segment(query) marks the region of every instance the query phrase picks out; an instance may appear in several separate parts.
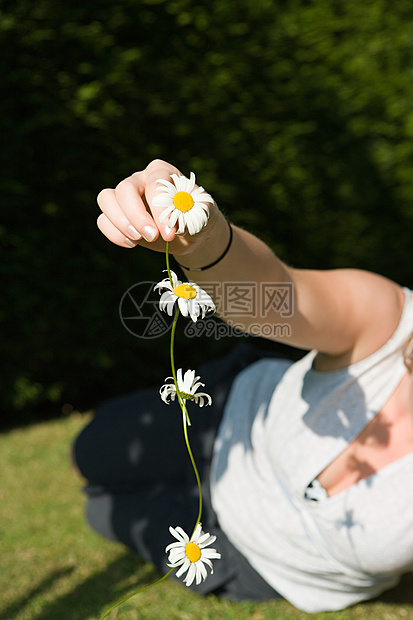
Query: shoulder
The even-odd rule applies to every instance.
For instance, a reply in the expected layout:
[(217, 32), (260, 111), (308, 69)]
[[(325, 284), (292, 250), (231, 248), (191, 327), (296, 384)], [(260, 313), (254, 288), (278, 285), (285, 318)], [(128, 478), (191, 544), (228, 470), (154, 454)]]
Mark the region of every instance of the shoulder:
[[(352, 280), (352, 285), (349, 289), (349, 294), (353, 296), (352, 312), (349, 317), (357, 326), (357, 335), (351, 348), (337, 355), (332, 355), (319, 351), (316, 356), (315, 367), (320, 370), (327, 371), (336, 370), (358, 362), (372, 354), (383, 346), (391, 337), (398, 327), (406, 302), (405, 290), (398, 284), (382, 276), (370, 272), (359, 270), (342, 270), (340, 278)], [(413, 330), (413, 322), (410, 330)]]

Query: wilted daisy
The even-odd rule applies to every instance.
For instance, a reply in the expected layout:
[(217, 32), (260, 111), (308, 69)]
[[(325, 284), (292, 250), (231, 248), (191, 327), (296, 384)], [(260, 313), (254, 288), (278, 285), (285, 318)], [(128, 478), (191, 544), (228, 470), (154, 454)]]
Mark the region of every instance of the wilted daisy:
[[(182, 369), (178, 369), (176, 374), (179, 392), (184, 400), (192, 400), (201, 407), (203, 406), (206, 399), (206, 405), (211, 405), (212, 399), (210, 395), (202, 392), (196, 393), (199, 387), (204, 387), (205, 384), (198, 381), (200, 377), (195, 375), (195, 370), (187, 370), (182, 378)], [(177, 391), (172, 377), (167, 377), (165, 381), (172, 380), (172, 383), (167, 383), (162, 386), (160, 390), (160, 394), (163, 401), (167, 404), (169, 404), (169, 399), (174, 402)]]
[(209, 208), (206, 203), (214, 203), (213, 199), (201, 186), (195, 189), (195, 174), (191, 171), (189, 179), (184, 176), (179, 176), (175, 174), (170, 175), (174, 183), (161, 178), (156, 182), (164, 186), (157, 188), (159, 192), (153, 199), (152, 204), (157, 207), (165, 207), (159, 218), (160, 223), (168, 217), (169, 217), (168, 227), (172, 228), (178, 221), (178, 227), (177, 234), (184, 234), (186, 226), (190, 235), (198, 233), (207, 223), (209, 215)]
[(167, 289), (161, 294), (160, 303), (160, 309), (167, 312), (171, 317), (175, 302), (178, 302), (179, 309), (184, 316), (190, 316), (195, 323), (201, 315), (203, 319), (207, 311), (215, 311), (215, 306), (210, 296), (201, 288), (196, 283), (190, 282), (182, 283), (172, 270), (171, 273), (172, 284), (169, 277), (156, 284), (154, 289)]
[(180, 567), (176, 574), (179, 579), (187, 570), (188, 572), (183, 582), (189, 587), (195, 579), (197, 585), (206, 580), (207, 574), (205, 564), (209, 566), (212, 574), (213, 570), (212, 559), (220, 559), (222, 555), (214, 549), (205, 549), (216, 540), (216, 536), (205, 533), (202, 530), (201, 524), (198, 524), (191, 538), (191, 540), (181, 527), (169, 528), (170, 533), (179, 541), (169, 544), (164, 551), (169, 554), (168, 561), (171, 568)]

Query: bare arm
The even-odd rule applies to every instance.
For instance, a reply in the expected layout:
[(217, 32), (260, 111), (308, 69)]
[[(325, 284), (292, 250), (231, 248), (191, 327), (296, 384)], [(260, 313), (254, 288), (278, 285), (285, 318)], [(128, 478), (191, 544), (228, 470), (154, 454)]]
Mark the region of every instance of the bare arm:
[[(215, 267), (201, 272), (186, 271), (188, 278), (196, 279), (199, 284), (211, 282), (222, 282), (256, 283), (257, 308), (268, 307), (265, 315), (246, 316), (225, 313), (219, 306), (217, 311), (223, 319), (242, 326), (247, 332), (253, 324), (256, 333), (256, 325), (280, 324), (289, 325), (289, 330), (276, 330), (274, 339), (303, 349), (316, 349), (322, 353), (319, 357), (319, 367), (327, 369), (344, 366), (362, 359), (383, 345), (396, 328), (402, 311), (404, 296), (400, 287), (393, 282), (376, 274), (359, 270), (347, 269), (322, 271), (294, 269), (281, 262), (264, 243), (246, 231), (233, 226), (234, 236), (230, 251)], [(291, 317), (285, 317), (260, 296), (262, 289), (261, 284), (292, 283), (293, 312)]]
[[(254, 326), (254, 333), (258, 335), (257, 326), (281, 323), (289, 328), (275, 334), (273, 339), (305, 349), (317, 349), (320, 353), (317, 360), (319, 370), (331, 370), (358, 361), (378, 349), (393, 333), (400, 318), (404, 299), (401, 288), (386, 278), (361, 270), (334, 270), (322, 271), (294, 269), (281, 262), (266, 244), (245, 230), (233, 226), (233, 239), (229, 252), (216, 265), (204, 271), (186, 270), (187, 279), (201, 284), (214, 283), (256, 283), (257, 307), (262, 308), (265, 300), (259, 298), (262, 284), (283, 283), (291, 287), (294, 305), (293, 314), (288, 317), (283, 316), (274, 308), (268, 307), (265, 316), (244, 316), (227, 312), (222, 302), (216, 309), (223, 320), (234, 323), (248, 331)], [(161, 178), (169, 179), (171, 173), (178, 170), (164, 162), (156, 161), (149, 165), (145, 171), (136, 174), (123, 182), (114, 190), (104, 190), (97, 199), (103, 212), (98, 222), (103, 233), (114, 243), (128, 247), (138, 244), (163, 252), (167, 240), (178, 262), (192, 269), (210, 264), (222, 254), (227, 245), (229, 236), (228, 223), (215, 204), (211, 210), (211, 216), (207, 227), (192, 238), (187, 235), (176, 236), (174, 230), (166, 230), (159, 225), (156, 209), (149, 206), (156, 191), (156, 179)], [(143, 239), (129, 237), (130, 224), (142, 235)], [(147, 235), (149, 225), (155, 233), (151, 241)]]

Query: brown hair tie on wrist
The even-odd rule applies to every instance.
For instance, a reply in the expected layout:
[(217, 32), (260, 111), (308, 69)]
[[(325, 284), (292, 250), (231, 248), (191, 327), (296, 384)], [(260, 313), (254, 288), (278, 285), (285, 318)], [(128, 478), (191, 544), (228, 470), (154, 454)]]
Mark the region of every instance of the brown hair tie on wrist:
[(229, 222), (228, 222), (230, 233), (230, 235), (228, 243), (223, 253), (216, 260), (209, 264), (203, 267), (196, 268), (192, 268), (186, 267), (182, 265), (177, 261), (181, 268), (182, 268), (189, 271), (203, 271), (208, 269), (216, 265), (217, 264), (225, 257), (229, 250), (231, 246), (233, 238), (233, 231), (231, 226)]

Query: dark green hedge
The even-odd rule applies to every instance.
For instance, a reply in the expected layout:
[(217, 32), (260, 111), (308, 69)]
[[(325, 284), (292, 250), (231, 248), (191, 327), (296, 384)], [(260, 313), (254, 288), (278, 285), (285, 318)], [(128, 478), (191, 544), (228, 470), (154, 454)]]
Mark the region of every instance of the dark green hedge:
[[(188, 174), (192, 169), (234, 221), (262, 235), (288, 263), (317, 268), (356, 266), (380, 272), (412, 287), (413, 170), (413, 30), (410, 4), (404, 0), (278, 0), (131, 0), (74, 2), (70, 0), (0, 1), (1, 72), (0, 131), (2, 146), (0, 154), (1, 240), (4, 254), (0, 266), (2, 285), (2, 418), (8, 423), (22, 423), (42, 414), (89, 407), (106, 396), (163, 380), (168, 371), (167, 338), (149, 341), (133, 338), (122, 326), (117, 312), (122, 293), (139, 280), (159, 280), (163, 258), (142, 250), (128, 251), (113, 247), (96, 231), (96, 193), (158, 157), (170, 160)], [(181, 354), (193, 364), (230, 345), (205, 339), (181, 344)]]

